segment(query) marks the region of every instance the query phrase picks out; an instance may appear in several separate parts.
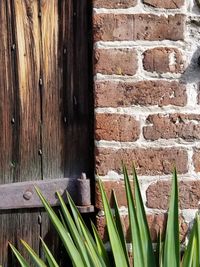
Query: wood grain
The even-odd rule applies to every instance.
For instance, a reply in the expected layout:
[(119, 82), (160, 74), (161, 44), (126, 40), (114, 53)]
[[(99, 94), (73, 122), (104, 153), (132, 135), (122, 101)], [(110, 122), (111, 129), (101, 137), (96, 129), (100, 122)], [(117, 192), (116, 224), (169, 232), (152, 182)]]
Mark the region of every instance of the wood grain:
[[(38, 89), (39, 69), (39, 45), (37, 44), (38, 34), (38, 6), (36, 1), (15, 1), (11, 1), (9, 6), (9, 1), (1, 1), (1, 4), (7, 6), (2, 8), (8, 12), (4, 21), (10, 20), (10, 29), (5, 25), (3, 32), (11, 35), (11, 41), (3, 46), (8, 51), (5, 57), (10, 60), (9, 64), (5, 64), (5, 71), (12, 70), (12, 76), (9, 80), (12, 86), (3, 86), (7, 91), (10, 109), (12, 112), (9, 118), (3, 113), (1, 117), (5, 124), (5, 141), (2, 142), (12, 149), (9, 155), (10, 166), (12, 167), (12, 172), (0, 180), (1, 182), (8, 183), (13, 181), (16, 182), (41, 179), (41, 160), (38, 154), (38, 150), (40, 147), (40, 105)], [(29, 210), (23, 211), (19, 210), (18, 212), (7, 214), (1, 212), (0, 219), (0, 232), (4, 234), (4, 238), (0, 241), (3, 254), (0, 258), (2, 262), (3, 266), (17, 266), (13, 257), (8, 257), (7, 263), (7, 252), (2, 248), (6, 248), (8, 240), (18, 246), (21, 238), (26, 240), (39, 253), (39, 246), (38, 237), (40, 232), (40, 228), (38, 224), (38, 218), (39, 212), (30, 212)], [(12, 49), (12, 56), (8, 55)], [(12, 134), (12, 142), (11, 140), (10, 131)]]
[[(90, 103), (88, 89), (88, 21), (87, 14), (88, 0), (1, 0), (0, 5), (0, 105), (0, 125), (1, 129), (0, 146), (0, 184), (27, 181), (68, 177), (79, 177), (82, 172), (89, 173), (91, 166), (89, 149), (90, 141)], [(60, 266), (65, 266), (66, 257), (63, 253), (62, 245), (52, 230), (52, 226), (44, 212), (38, 209), (30, 210), (24, 210), (0, 212), (0, 264), (6, 267), (18, 265), (7, 249), (8, 240), (21, 249), (19, 242), (20, 237), (26, 240), (38, 253), (42, 254), (39, 242), (39, 234), (43, 237), (54, 252), (55, 256), (60, 259)]]

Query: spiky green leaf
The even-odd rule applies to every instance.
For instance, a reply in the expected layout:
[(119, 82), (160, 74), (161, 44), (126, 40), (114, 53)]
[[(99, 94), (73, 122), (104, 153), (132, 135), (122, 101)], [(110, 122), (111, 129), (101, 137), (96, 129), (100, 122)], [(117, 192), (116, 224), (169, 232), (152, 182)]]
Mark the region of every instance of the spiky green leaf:
[(139, 228), (139, 224), (136, 211), (135, 204), (133, 199), (133, 195), (131, 189), (131, 187), (128, 175), (127, 170), (125, 166), (123, 166), (123, 171), (125, 183), (126, 193), (128, 207), (129, 219), (131, 231), (132, 242), (133, 250), (134, 266), (145, 266), (145, 262), (143, 248), (143, 241), (141, 238), (140, 230)]
[(141, 194), (140, 190), (139, 183), (135, 168), (133, 166), (134, 189), (135, 197), (136, 212), (138, 223), (140, 235), (140, 237), (142, 241), (142, 246), (144, 261), (144, 267), (154, 267), (156, 266), (154, 253), (151, 239), (145, 211)]
[(12, 250), (19, 262), (21, 266), (22, 267), (29, 267), (29, 265), (25, 259), (24, 258), (14, 246), (10, 243), (9, 244)]
[(127, 251), (126, 242), (124, 234), (122, 225), (120, 216), (119, 209), (115, 193), (116, 192), (112, 191), (112, 195), (114, 202), (114, 206), (115, 218), (117, 230), (119, 234), (119, 235), (122, 245), (124, 252), (125, 255), (127, 260), (127, 264), (129, 264), (128, 252)]
[(109, 205), (107, 197), (101, 181), (99, 180), (99, 186), (102, 198), (106, 220), (109, 237), (110, 243), (111, 245), (114, 258), (116, 267), (128, 267), (126, 256), (124, 253), (122, 244), (120, 239), (119, 234), (117, 230), (116, 225), (114, 221), (110, 206)]
[(90, 267), (90, 262), (89, 260), (87, 251), (84, 243), (82, 237), (77, 229), (77, 227), (74, 222), (68, 209), (63, 199), (59, 193), (57, 193), (58, 198), (60, 202), (61, 206), (62, 213), (64, 217), (65, 222), (66, 222), (72, 238), (81, 256), (84, 263), (87, 267)]
[(110, 265), (110, 263), (107, 252), (103, 243), (95, 226), (91, 221), (92, 228), (96, 243), (99, 255), (101, 256), (99, 257), (102, 257), (104, 261), (105, 262), (107, 267), (111, 266)]
[(47, 267), (47, 265), (42, 261), (44, 260), (41, 260), (34, 250), (24, 241), (22, 239), (21, 241), (23, 245), (26, 249), (28, 252), (30, 256), (33, 260), (34, 262), (37, 266), (38, 267)]
[(39, 189), (37, 187), (36, 189), (37, 193), (40, 198), (41, 202), (42, 200), (43, 205), (47, 212), (50, 219), (53, 224), (63, 243), (72, 261), (74, 266), (82, 267), (86, 267), (79, 252), (73, 242), (69, 234), (66, 229), (61, 222), (56, 214), (51, 207), (48, 202), (43, 196)]
[(49, 266), (50, 267), (59, 267), (59, 266), (56, 261), (51, 252), (43, 240), (44, 239), (41, 239), (42, 247), (44, 251), (46, 259), (47, 259)]
[(173, 175), (172, 189), (171, 192), (170, 203), (168, 215), (167, 225), (165, 241), (164, 248), (164, 254), (163, 267), (179, 267), (180, 265), (180, 251), (179, 230), (179, 212), (178, 201), (179, 197), (178, 188), (178, 182), (176, 169), (175, 168)]

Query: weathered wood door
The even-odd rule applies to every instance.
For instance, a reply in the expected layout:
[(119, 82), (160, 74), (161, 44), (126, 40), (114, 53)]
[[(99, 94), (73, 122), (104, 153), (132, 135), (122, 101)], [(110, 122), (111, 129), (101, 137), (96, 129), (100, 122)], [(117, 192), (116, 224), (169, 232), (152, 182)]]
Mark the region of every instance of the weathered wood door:
[[(89, 110), (90, 104), (88, 86), (88, 29), (87, 0), (0, 0), (0, 7), (0, 184), (47, 179), (79, 176), (84, 170), (87, 174), (90, 170), (90, 163)], [(14, 210), (0, 211), (0, 264), (6, 267), (18, 266), (8, 247), (8, 241), (15, 244), (21, 251), (20, 238), (24, 239), (34, 248), (36, 252), (40, 253), (39, 236), (46, 238), (50, 229), (50, 225), (44, 212), (39, 209), (25, 209), (21, 210)], [(49, 244), (54, 240), (53, 245), (58, 256), (60, 252), (59, 245), (51, 234)]]

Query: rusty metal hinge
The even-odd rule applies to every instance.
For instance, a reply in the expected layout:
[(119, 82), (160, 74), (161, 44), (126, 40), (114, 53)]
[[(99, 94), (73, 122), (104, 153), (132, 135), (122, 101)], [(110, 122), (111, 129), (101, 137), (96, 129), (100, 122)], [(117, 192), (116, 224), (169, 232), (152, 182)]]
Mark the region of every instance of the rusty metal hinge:
[(53, 179), (46, 180), (32, 181), (4, 184), (0, 185), (0, 210), (20, 209), (29, 208), (39, 208), (43, 206), (35, 190), (35, 186), (39, 187), (42, 192), (44, 196), (49, 202), (51, 206), (58, 206), (59, 204), (56, 194), (57, 191), (62, 195), (65, 201), (67, 201), (66, 195), (66, 191), (68, 191), (81, 213), (93, 212), (95, 207), (91, 205), (90, 184), (90, 180), (86, 179), (86, 175), (82, 174), (81, 178), (77, 179), (73, 178)]

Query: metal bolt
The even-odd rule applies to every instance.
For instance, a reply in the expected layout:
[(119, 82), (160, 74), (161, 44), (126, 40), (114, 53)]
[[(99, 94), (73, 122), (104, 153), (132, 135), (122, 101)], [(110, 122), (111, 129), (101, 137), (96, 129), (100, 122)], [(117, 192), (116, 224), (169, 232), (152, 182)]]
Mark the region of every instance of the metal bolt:
[(77, 104), (77, 99), (75, 95), (73, 98), (74, 105), (76, 106)]
[(42, 224), (42, 219), (41, 215), (38, 215), (38, 224)]
[(43, 85), (43, 81), (41, 77), (39, 80), (39, 85), (42, 86)]
[(13, 124), (15, 123), (15, 119), (13, 117), (11, 120), (12, 125)]
[(33, 195), (31, 191), (27, 191), (23, 194), (23, 198), (26, 200), (30, 200), (32, 196)]
[(12, 44), (11, 49), (13, 52), (15, 50), (16, 46), (15, 44)]
[(40, 11), (39, 10), (38, 17), (42, 17), (42, 12)]
[(42, 150), (40, 149), (39, 148), (38, 153), (41, 157), (42, 153)]
[(67, 50), (68, 49), (64, 48), (63, 53), (66, 54), (67, 54)]
[(63, 119), (64, 123), (67, 123), (67, 118), (66, 115)]

